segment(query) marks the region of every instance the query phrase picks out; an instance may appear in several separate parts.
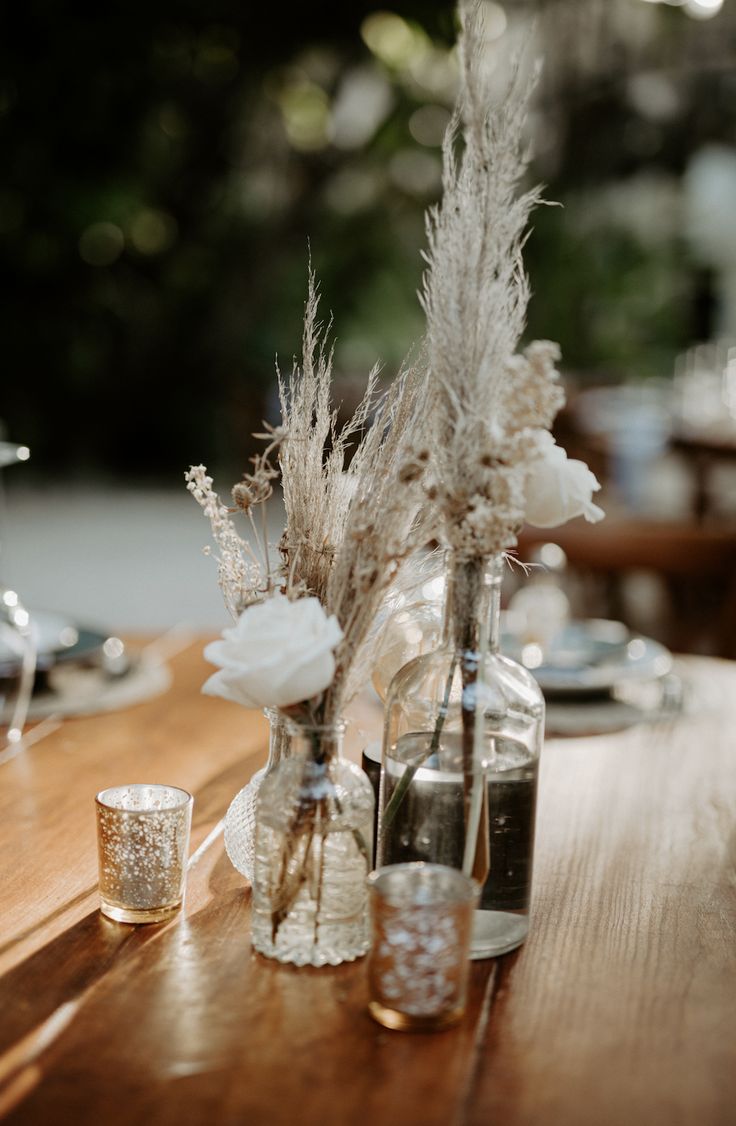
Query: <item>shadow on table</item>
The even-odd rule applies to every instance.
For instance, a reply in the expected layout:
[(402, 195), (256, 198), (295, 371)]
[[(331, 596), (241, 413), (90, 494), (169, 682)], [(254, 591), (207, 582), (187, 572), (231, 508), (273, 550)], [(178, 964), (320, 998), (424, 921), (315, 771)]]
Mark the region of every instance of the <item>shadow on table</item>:
[(107, 919), (96, 909), (9, 971), (0, 980), (0, 1010), (4, 1014), (0, 1031), (0, 1051), (4, 1051), (38, 1027), (62, 1005), (78, 998), (105, 975), (121, 958), (138, 949), (161, 931), (160, 927), (138, 928), (125, 927)]
[[(177, 917), (169, 923), (134, 927), (109, 920), (96, 908), (0, 977), (0, 1011), (3, 1015), (0, 1030), (0, 1053), (39, 1027), (61, 1006), (75, 1001), (123, 960), (134, 954), (150, 941), (168, 930)], [(193, 830), (211, 827), (220, 820), (234, 794), (247, 780), (249, 775), (260, 763), (254, 758), (233, 764), (212, 778), (197, 792), (194, 809)], [(28, 939), (93, 894), (96, 886), (91, 886), (60, 906), (21, 935), (17, 935), (1, 949), (0, 953)], [(232, 888), (233, 880), (238, 878), (224, 853), (209, 876), (210, 891), (219, 898), (226, 890), (238, 895), (241, 888)], [(247, 891), (247, 885), (242, 880), (242, 890)]]

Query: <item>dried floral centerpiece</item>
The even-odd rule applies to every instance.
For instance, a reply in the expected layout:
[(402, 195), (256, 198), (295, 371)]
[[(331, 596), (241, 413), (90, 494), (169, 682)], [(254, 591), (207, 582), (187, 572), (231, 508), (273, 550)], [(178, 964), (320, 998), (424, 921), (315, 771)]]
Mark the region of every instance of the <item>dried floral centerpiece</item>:
[(474, 957), (500, 953), (522, 942), (527, 926), (537, 769), (544, 712), (542, 696), (530, 673), (497, 653), (501, 565), (527, 519), (550, 527), (580, 514), (593, 521), (604, 515), (590, 498), (599, 485), (584, 463), (569, 460), (549, 432), (564, 397), (555, 366), (560, 351), (553, 342), (536, 342), (517, 354), (530, 292), (521, 257), (529, 213), (540, 200), (540, 189), (518, 189), (529, 163), (523, 135), (533, 81), (525, 79), (517, 61), (500, 104), (493, 106), (482, 56), (484, 48), (482, 5), (461, 6), (460, 93), (443, 145), (443, 196), (427, 215), (427, 264), (421, 297), (427, 323), (426, 441), (434, 453), (426, 493), (442, 523), (442, 535), (450, 550), (443, 643), (438, 652), (417, 658), (397, 674), (387, 696), (378, 859), (385, 863), (422, 859), (453, 864), (476, 877), (484, 888), (473, 941)]
[[(219, 583), (236, 624), (204, 651), (219, 668), (202, 689), (252, 707), (275, 708), (289, 722), (291, 740), (302, 751), (265, 778), (259, 795), (254, 880), (253, 942), (257, 950), (280, 960), (321, 965), (354, 958), (367, 949), (365, 877), (370, 866), (373, 794), (365, 774), (340, 758), (343, 711), (370, 669), (369, 639), (377, 610), (402, 561), (429, 538), (429, 530), (419, 511), (422, 499), (419, 484), (429, 455), (412, 444), (422, 406), (420, 394), (425, 375), (421, 362), (407, 365), (384, 395), (378, 395), (376, 370), (369, 375), (364, 396), (348, 424), (339, 428), (331, 400), (332, 353), (317, 320), (319, 297), (310, 271), (301, 365), (279, 380), (282, 422), (262, 435), (268, 445), (233, 492), (234, 505), (249, 519), (259, 550), (235, 531), (231, 512), (217, 497), (203, 467), (193, 467), (187, 475), (188, 487), (209, 517), (218, 548)], [(279, 463), (287, 523), (274, 561), (267, 537), (264, 506), (278, 472), (274, 459)]]

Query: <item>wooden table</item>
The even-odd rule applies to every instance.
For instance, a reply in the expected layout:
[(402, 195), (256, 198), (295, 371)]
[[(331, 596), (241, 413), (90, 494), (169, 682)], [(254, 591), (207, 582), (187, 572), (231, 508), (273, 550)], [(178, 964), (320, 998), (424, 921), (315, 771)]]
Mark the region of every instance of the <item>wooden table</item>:
[(218, 824), (231, 797), (264, 758), (265, 727), (262, 718), (198, 693), (206, 672), (197, 643), (175, 658), (172, 692), (123, 713), (72, 720), (0, 768), (0, 1108), (9, 1123), (40, 1124), (320, 1124), (564, 1126), (712, 1126), (736, 1122), (736, 663), (692, 658), (681, 664), (690, 686), (691, 715), (609, 736), (547, 743), (541, 772), (533, 929), (523, 949), (473, 966), (468, 1016), (456, 1029), (427, 1035), (385, 1031), (366, 1016), (366, 961), (318, 970), (279, 966), (250, 952), (249, 892), (224, 855), (221, 835), (209, 839), (191, 870), (185, 914), (167, 925), (134, 928), (106, 920), (97, 912), (94, 793), (104, 786), (131, 781), (167, 781), (195, 792), (193, 848), (199, 849)]

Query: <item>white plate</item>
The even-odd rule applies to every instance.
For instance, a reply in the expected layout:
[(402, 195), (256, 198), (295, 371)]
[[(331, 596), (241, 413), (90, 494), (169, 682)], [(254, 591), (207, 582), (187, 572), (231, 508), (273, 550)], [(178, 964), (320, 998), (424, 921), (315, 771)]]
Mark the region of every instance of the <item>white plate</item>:
[(654, 640), (631, 633), (622, 623), (597, 619), (572, 621), (557, 634), (544, 657), (542, 664), (532, 668), (527, 654), (515, 635), (504, 633), (501, 640), (501, 651), (527, 665), (544, 692), (552, 694), (576, 694), (608, 691), (621, 681), (653, 679), (666, 675), (672, 667), (672, 656), (664, 646)]

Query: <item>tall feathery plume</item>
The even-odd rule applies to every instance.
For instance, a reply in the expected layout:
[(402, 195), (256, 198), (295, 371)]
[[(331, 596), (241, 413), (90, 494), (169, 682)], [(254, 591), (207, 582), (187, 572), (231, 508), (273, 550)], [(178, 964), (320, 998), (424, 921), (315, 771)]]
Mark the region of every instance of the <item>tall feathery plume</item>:
[(429, 425), (435, 428), (436, 478), (433, 500), (444, 516), (446, 537), (461, 552), (472, 555), (503, 551), (513, 546), (524, 515), (524, 484), (529, 460), (536, 453), (541, 431), (548, 428), (564, 400), (553, 364), (559, 353), (555, 344), (538, 342), (522, 356), (514, 355), (524, 327), (530, 289), (521, 258), (529, 215), (541, 198), (540, 187), (518, 191), (529, 161), (524, 132), (535, 77), (525, 77), (519, 58), (513, 65), (510, 79), (500, 102), (494, 107), (483, 62), (484, 35), (482, 3), (461, 7), (462, 32), (459, 43), (461, 78), (459, 97), (443, 143), (443, 194), (440, 204), (428, 211), (426, 263), (421, 299), (426, 315), (430, 374), (428, 407)]
[[(404, 559), (418, 546), (424, 546), (431, 532), (421, 516), (422, 498), (420, 483), (430, 456), (426, 450), (415, 452), (413, 444), (420, 414), (425, 371), (422, 361), (407, 364), (385, 394), (377, 394), (377, 368), (369, 374), (364, 395), (348, 422), (340, 429), (332, 402), (332, 351), (317, 319), (319, 296), (311, 268), (305, 313), (301, 370), (295, 364), (288, 380), (279, 376), (283, 437), (279, 453), (287, 522), (280, 546), (290, 591), (318, 596), (326, 612), (336, 618), (343, 636), (336, 648), (334, 676), (321, 697), (284, 709), (293, 719), (329, 728), (340, 718), (353, 695), (368, 682), (373, 658), (371, 629), (382, 598)], [(309, 800), (310, 763), (304, 762), (300, 796), (283, 835), (273, 892), (271, 925), (273, 940), (296, 900), (313, 860), (311, 841), (324, 835), (331, 800), (328, 786), (319, 802)], [(367, 868), (371, 863), (366, 843), (357, 831), (354, 840)], [(312, 752), (316, 762), (326, 753), (325, 745), (314, 744)]]

